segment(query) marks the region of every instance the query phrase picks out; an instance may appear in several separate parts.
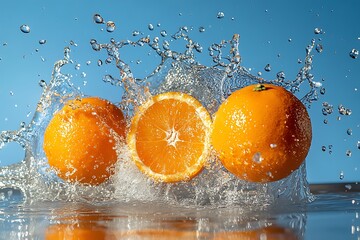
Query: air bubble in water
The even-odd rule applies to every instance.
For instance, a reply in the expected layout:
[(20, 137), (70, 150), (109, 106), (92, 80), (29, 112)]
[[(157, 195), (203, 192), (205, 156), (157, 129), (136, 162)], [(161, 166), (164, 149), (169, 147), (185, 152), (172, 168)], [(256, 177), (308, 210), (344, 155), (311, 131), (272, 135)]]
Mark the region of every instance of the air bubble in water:
[(148, 24), (148, 29), (152, 31), (154, 28), (155, 27), (151, 24)]
[(350, 57), (354, 59), (356, 59), (358, 57), (359, 53), (359, 51), (355, 49), (352, 49), (349, 54)]
[(218, 12), (217, 15), (218, 20), (219, 19), (224, 18), (225, 14), (222, 12)]
[(30, 27), (28, 25), (24, 24), (20, 26), (20, 30), (24, 33), (30, 33)]
[(271, 70), (271, 65), (270, 64), (266, 64), (266, 66), (264, 68), (265, 71), (270, 72)]
[(199, 32), (205, 32), (205, 28), (203, 27), (199, 27)]
[(106, 24), (106, 28), (107, 32), (113, 32), (116, 28), (116, 26), (114, 22), (112, 21), (108, 21)]
[(351, 150), (346, 150), (346, 156), (351, 157), (352, 153)]
[(167, 32), (164, 30), (163, 29), (160, 33), (162, 37), (166, 37), (167, 36)]
[(45, 39), (41, 39), (40, 41), (39, 39), (39, 44), (41, 44), (42, 45), (46, 43), (46, 40)]
[(103, 24), (104, 22), (104, 21), (103, 17), (99, 14), (94, 14), (93, 19), (95, 23), (99, 24)]
[(348, 128), (350, 129), (347, 129), (347, 133), (349, 136), (352, 135), (352, 129)]

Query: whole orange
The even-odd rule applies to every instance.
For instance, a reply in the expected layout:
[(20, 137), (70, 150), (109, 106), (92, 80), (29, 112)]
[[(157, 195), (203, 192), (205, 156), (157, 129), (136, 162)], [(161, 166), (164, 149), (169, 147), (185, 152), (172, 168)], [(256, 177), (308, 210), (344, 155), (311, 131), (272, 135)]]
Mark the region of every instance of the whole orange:
[(265, 182), (276, 181), (286, 177), (299, 167), (303, 162), (307, 155), (311, 144), (312, 134), (311, 122), (305, 106), (291, 93), (282, 87), (270, 84), (259, 84), (245, 87), (232, 93), (220, 106), (214, 117), (211, 140), (212, 144), (225, 168), (238, 177), (245, 180), (253, 182)]
[(120, 141), (125, 141), (125, 123), (124, 116), (120, 109), (108, 101), (95, 97), (81, 98), (80, 100), (69, 100), (60, 111), (56, 112), (45, 130), (43, 148), (49, 163), (56, 171), (59, 177), (67, 181), (84, 183), (94, 185), (100, 184), (106, 180), (112, 175), (114, 171), (113, 167), (117, 160), (116, 144)]

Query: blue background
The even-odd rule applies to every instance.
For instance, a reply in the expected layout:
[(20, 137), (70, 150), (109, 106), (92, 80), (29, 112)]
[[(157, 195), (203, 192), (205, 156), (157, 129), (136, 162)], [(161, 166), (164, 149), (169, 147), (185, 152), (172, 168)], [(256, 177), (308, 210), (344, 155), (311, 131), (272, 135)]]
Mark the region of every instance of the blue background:
[[(304, 59), (306, 47), (313, 38), (324, 46), (322, 53), (313, 52), (314, 56), (313, 72), (316, 81), (321, 81), (326, 89), (325, 95), (321, 95), (319, 100), (311, 105), (309, 111), (313, 125), (313, 143), (307, 159), (308, 180), (312, 183), (335, 182), (355, 182), (360, 180), (360, 151), (357, 147), (357, 143), (360, 139), (360, 94), (360, 70), (359, 65), (360, 57), (356, 60), (348, 56), (352, 48), (360, 50), (359, 1), (249, 1), (198, 1), (69, 1), (24, 1), (15, 0), (2, 3), (0, 29), (0, 130), (17, 130), (22, 121), (29, 123), (34, 112), (42, 91), (37, 83), (42, 79), (49, 83), (54, 62), (63, 57), (63, 48), (74, 42), (77, 46), (71, 46), (74, 64), (68, 66), (63, 70), (73, 75), (73, 82), (88, 95), (96, 95), (115, 101), (120, 101), (122, 89), (102, 82), (102, 77), (106, 74), (117, 75), (114, 65), (96, 66), (97, 59), (105, 60), (106, 53), (93, 51), (89, 43), (93, 38), (102, 43), (107, 43), (112, 36), (115, 40), (131, 39), (139, 39), (131, 34), (136, 29), (145, 35), (160, 36), (160, 30), (166, 30), (169, 36), (174, 33), (182, 26), (193, 27), (190, 36), (204, 46), (204, 53), (196, 57), (201, 63), (210, 66), (211, 62), (206, 49), (212, 43), (231, 38), (234, 33), (239, 33), (241, 37), (239, 47), (242, 58), (242, 65), (251, 70), (255, 76), (259, 70), (265, 79), (274, 79), (278, 71), (285, 71), (287, 79), (294, 79), (302, 64), (298, 64), (298, 58)], [(160, 63), (160, 58), (149, 48), (128, 48), (121, 51), (122, 58), (132, 66), (135, 77), (143, 77), (150, 73)], [(18, 162), (23, 158), (24, 152), (15, 142), (0, 150), (0, 166)], [(97, 12), (107, 21), (112, 20), (116, 25), (116, 30), (111, 33), (107, 32), (104, 25), (95, 24), (92, 17)], [(328, 102), (334, 106), (334, 113), (326, 117), (321, 112), (323, 102)], [(336, 111), (339, 104), (351, 109), (352, 116), (342, 116)], [(26, 34), (21, 32), (19, 28), (23, 23), (30, 26), (31, 32)], [(272, 67), (271, 72), (264, 72), (264, 66), (269, 63)], [(316, 35), (314, 31), (316, 27), (321, 28), (325, 33)], [(224, 12), (224, 18), (218, 19), (216, 14), (220, 11)], [(150, 22), (155, 27), (152, 32), (147, 28)], [(47, 44), (39, 45), (40, 39), (45, 39)], [(346, 155), (347, 149), (352, 151), (351, 158)], [(205, 32), (199, 33), (199, 27), (205, 27)], [(78, 62), (81, 66), (78, 71), (74, 67)], [(352, 135), (347, 134), (348, 128), (352, 129)], [(340, 180), (340, 172), (344, 173), (344, 178)], [(330, 155), (328, 145), (333, 145)], [(328, 119), (328, 124), (323, 123), (324, 119)], [(322, 146), (326, 146), (326, 151), (322, 151)], [(86, 77), (82, 77), (82, 72), (86, 73)], [(136, 65), (137, 60), (143, 61)], [(85, 63), (91, 61), (90, 66)]]

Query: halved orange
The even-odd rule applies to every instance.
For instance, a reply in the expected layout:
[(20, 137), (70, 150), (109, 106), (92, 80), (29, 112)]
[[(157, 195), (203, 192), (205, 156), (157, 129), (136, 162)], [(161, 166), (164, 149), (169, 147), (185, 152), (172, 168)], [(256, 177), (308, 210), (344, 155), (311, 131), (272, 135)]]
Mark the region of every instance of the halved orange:
[(174, 182), (190, 180), (202, 170), (207, 160), (210, 150), (210, 140), (211, 118), (209, 113), (198, 100), (188, 94), (177, 92), (169, 92), (154, 96), (142, 105), (137, 110), (132, 120), (130, 129), (127, 136), (127, 141), (130, 151), (132, 159), (141, 171), (152, 178), (156, 181), (165, 182)]

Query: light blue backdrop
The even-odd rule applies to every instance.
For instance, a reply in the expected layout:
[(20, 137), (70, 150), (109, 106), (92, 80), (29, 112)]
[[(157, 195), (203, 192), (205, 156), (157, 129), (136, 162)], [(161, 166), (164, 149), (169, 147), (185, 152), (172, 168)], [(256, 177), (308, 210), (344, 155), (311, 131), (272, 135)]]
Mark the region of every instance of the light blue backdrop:
[[(121, 96), (121, 89), (102, 82), (102, 76), (108, 73), (116, 74), (113, 66), (96, 67), (97, 60), (105, 57), (105, 52), (96, 52), (91, 49), (89, 42), (92, 37), (100, 42), (108, 42), (111, 37), (117, 40), (139, 38), (131, 36), (134, 30), (147, 34), (160, 36), (160, 31), (165, 30), (171, 35), (181, 26), (193, 27), (190, 36), (204, 46), (205, 53), (198, 57), (199, 61), (207, 65), (211, 64), (206, 48), (212, 43), (231, 38), (234, 33), (240, 33), (240, 52), (242, 56), (242, 65), (250, 69), (254, 75), (261, 70), (263, 78), (274, 79), (277, 72), (284, 71), (287, 78), (293, 79), (301, 66), (297, 61), (305, 57), (305, 48), (313, 38), (324, 46), (321, 54), (314, 51), (314, 70), (315, 80), (323, 83), (327, 92), (309, 109), (313, 125), (313, 144), (307, 159), (308, 178), (311, 183), (360, 181), (360, 151), (357, 146), (360, 136), (360, 100), (360, 58), (352, 59), (348, 53), (354, 48), (360, 50), (359, 1), (249, 1), (198, 1), (69, 1), (28, 1), (12, 0), (1, 4), (0, 38), (0, 130), (16, 130), (22, 121), (29, 122), (33, 114), (42, 91), (38, 84), (41, 79), (49, 81), (54, 62), (63, 57), (63, 48), (74, 42), (78, 47), (72, 46), (72, 55), (75, 62), (80, 64), (80, 70), (74, 70), (74, 64), (68, 67), (68, 72), (74, 75), (73, 81), (88, 95), (97, 95), (118, 102)], [(159, 62), (159, 58), (148, 49), (129, 48), (121, 52), (123, 58), (133, 65), (136, 77), (143, 77), (150, 73)], [(19, 161), (23, 158), (24, 152), (14, 142), (0, 151), (0, 164), (5, 165)], [(95, 24), (92, 17), (96, 13), (101, 14), (105, 19), (114, 21), (117, 29), (111, 33), (106, 32), (104, 25)], [(322, 114), (322, 102), (328, 102), (334, 106), (334, 113), (328, 116)], [(336, 111), (339, 104), (351, 109), (352, 116), (342, 116)], [(30, 26), (30, 33), (22, 33), (19, 28), (23, 23)], [(264, 72), (264, 66), (269, 63), (272, 67), (271, 72)], [(314, 34), (314, 28), (321, 28), (324, 34)], [(226, 15), (218, 20), (217, 14), (221, 11)], [(151, 22), (156, 28), (150, 32), (148, 26)], [(352, 152), (351, 158), (345, 154), (347, 149)], [(199, 33), (199, 27), (205, 27), (205, 32)], [(41, 39), (46, 39), (46, 44), (38, 44)], [(347, 134), (347, 129), (352, 129), (352, 135)], [(321, 151), (323, 146), (327, 147), (325, 151)], [(345, 177), (340, 180), (341, 172)], [(332, 145), (331, 154), (328, 145)], [(322, 122), (327, 118), (328, 124)], [(134, 64), (141, 59), (142, 63)], [(81, 72), (87, 73), (85, 78)], [(89, 67), (86, 61), (91, 61)]]

